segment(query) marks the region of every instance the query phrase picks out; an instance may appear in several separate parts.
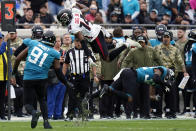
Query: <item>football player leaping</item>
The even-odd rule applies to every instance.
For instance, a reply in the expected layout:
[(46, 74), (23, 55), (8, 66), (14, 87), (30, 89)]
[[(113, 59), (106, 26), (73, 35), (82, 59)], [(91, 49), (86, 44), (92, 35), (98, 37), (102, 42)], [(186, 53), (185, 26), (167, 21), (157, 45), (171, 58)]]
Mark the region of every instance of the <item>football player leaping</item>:
[[(86, 51), (84, 52), (88, 54), (86, 42), (85, 44), (84, 40), (87, 40), (92, 48), (93, 52), (98, 53), (99, 53), (103, 60), (107, 61), (111, 61), (119, 55), (122, 51), (131, 46), (132, 46), (130, 42), (118, 43), (120, 46), (111, 52), (109, 54), (108, 50), (107, 45), (105, 41), (105, 36), (108, 37), (109, 37), (109, 33), (101, 26), (96, 24), (93, 24), (87, 21), (82, 14), (81, 9), (86, 8), (88, 8), (82, 4), (76, 2), (75, 6), (74, 5), (72, 9), (64, 9), (60, 11), (59, 12), (57, 16), (58, 21), (65, 27), (69, 27), (68, 28), (69, 33), (74, 34), (76, 38), (77, 38), (81, 41), (83, 49)], [(77, 8), (75, 7), (77, 7), (81, 8), (79, 9)]]

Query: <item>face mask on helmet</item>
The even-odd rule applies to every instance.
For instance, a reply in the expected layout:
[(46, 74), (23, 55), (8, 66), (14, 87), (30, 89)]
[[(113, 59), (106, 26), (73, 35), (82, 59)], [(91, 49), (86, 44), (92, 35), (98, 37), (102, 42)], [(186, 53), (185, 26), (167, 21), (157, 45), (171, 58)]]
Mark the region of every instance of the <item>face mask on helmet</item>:
[(60, 11), (59, 12), (57, 16), (58, 21), (63, 25), (61, 26), (66, 26), (70, 24), (72, 17), (71, 10), (65, 9), (64, 9)]
[(35, 25), (32, 29), (32, 39), (41, 39), (43, 35), (43, 28), (41, 26), (37, 25)]

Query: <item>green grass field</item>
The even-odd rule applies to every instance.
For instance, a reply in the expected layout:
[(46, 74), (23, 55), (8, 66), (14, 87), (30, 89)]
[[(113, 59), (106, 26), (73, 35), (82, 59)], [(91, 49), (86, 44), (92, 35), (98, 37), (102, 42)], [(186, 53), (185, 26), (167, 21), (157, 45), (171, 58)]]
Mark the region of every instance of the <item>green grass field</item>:
[[(100, 121), (80, 122), (73, 122), (55, 121), (51, 121), (51, 125), (53, 126), (53, 131), (196, 131), (196, 120), (133, 120), (119, 121), (113, 120), (115, 121)], [(30, 127), (30, 121), (26, 122), (14, 122), (10, 121), (12, 122), (0, 122), (0, 131), (27, 131), (32, 130)], [(43, 123), (41, 120), (38, 124), (38, 126), (34, 129), (32, 129), (36, 131), (45, 130), (43, 127)]]

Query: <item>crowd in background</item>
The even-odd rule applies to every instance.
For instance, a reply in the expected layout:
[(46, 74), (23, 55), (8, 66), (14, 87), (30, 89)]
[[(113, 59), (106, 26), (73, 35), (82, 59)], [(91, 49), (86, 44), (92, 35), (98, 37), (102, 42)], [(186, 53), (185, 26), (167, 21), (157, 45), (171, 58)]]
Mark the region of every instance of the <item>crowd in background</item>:
[[(85, 14), (85, 18), (89, 21), (93, 23), (100, 24), (119, 24), (117, 23), (124, 24), (163, 24), (165, 25), (172, 24), (193, 25), (195, 22), (195, 1), (193, 0), (134, 0), (91, 0), (89, 1), (85, 0), (81, 0), (77, 1), (89, 7), (89, 11)], [(74, 1), (68, 0), (16, 0), (16, 11), (17, 13), (16, 18), (16, 22), (20, 24), (26, 24), (17, 28), (32, 28), (28, 24), (52, 24), (57, 23), (56, 16), (59, 11), (64, 8), (70, 8)], [(43, 26), (43, 28), (48, 28), (49, 26)]]
[[(185, 46), (188, 41), (186, 34), (186, 28), (178, 28), (176, 41), (174, 41), (172, 34), (165, 34), (163, 33), (169, 30), (163, 25), (172, 24), (181, 24), (189, 25), (195, 23), (195, 6), (194, 1), (172, 0), (150, 0), (147, 2), (143, 0), (110, 0), (90, 0), (92, 1), (81, 0), (81, 2), (89, 7), (89, 12), (84, 16), (89, 22), (100, 24), (105, 23), (138, 24), (157, 24), (156, 28), (154, 28), (157, 38), (152, 40), (145, 27), (136, 26), (132, 27), (132, 35), (128, 36), (124, 36), (122, 27), (116, 27), (113, 31), (111, 37), (106, 37), (107, 44), (114, 44), (114, 47), (120, 41), (124, 41), (129, 38), (140, 46), (131, 47), (120, 54), (121, 55), (110, 63), (104, 61), (97, 57), (97, 75), (99, 76), (100, 86), (94, 82), (93, 77), (91, 77), (91, 84), (89, 88), (90, 91), (85, 91), (91, 93), (95, 90), (99, 90), (105, 83), (110, 84), (112, 83), (114, 77), (121, 68), (127, 68), (131, 67), (135, 69), (139, 67), (161, 65), (163, 65), (175, 71), (177, 81), (174, 89), (168, 93), (164, 91), (156, 90), (152, 87), (145, 85), (138, 85), (138, 98), (134, 105), (130, 105), (124, 102), (117, 97), (110, 94), (106, 95), (99, 100), (99, 106), (98, 110), (101, 118), (110, 118), (119, 117), (122, 113), (122, 105), (124, 105), (124, 109), (127, 119), (140, 117), (141, 118), (148, 119), (152, 117), (161, 119), (164, 111), (166, 118), (176, 118), (176, 113), (181, 113), (190, 116), (195, 117), (196, 99), (195, 93), (179, 90), (178, 85), (183, 77), (183, 73), (189, 72), (186, 62), (186, 51), (190, 49), (189, 47)], [(51, 26), (41, 24), (51, 24), (56, 23), (56, 15), (60, 9), (71, 6), (71, 1), (55, 0), (35, 0), (29, 1), (25, 0), (23, 1), (17, 1), (17, 22), (26, 25), (20, 25), (19, 28), (31, 29), (33, 27), (27, 24), (39, 24), (43, 29)], [(48, 105), (50, 105), (48, 109), (48, 118), (52, 119), (64, 119), (64, 109), (69, 108), (69, 102), (67, 105), (67, 97), (69, 94), (65, 87), (61, 85), (61, 83), (57, 82), (55, 88), (48, 86)], [(16, 97), (14, 100), (14, 105), (13, 114), (19, 117), (23, 117), (24, 115), (22, 100), (23, 85), (21, 80), (25, 64), (21, 62), (19, 70), (20, 75), (16, 81), (11, 80), (11, 84), (15, 87)], [(55, 48), (61, 53), (61, 62), (63, 63), (67, 52), (76, 46), (78, 41), (74, 41), (70, 33), (66, 33), (62, 36), (56, 36)], [(13, 52), (23, 43), (22, 38), (18, 37), (16, 31), (10, 32), (11, 46)], [(93, 115), (96, 111), (94, 100), (89, 100), (89, 108), (91, 112), (88, 118), (93, 118)], [(179, 96), (179, 92), (183, 92), (184, 103), (182, 111), (180, 109)], [(145, 36), (144, 45), (140, 45), (137, 40), (137, 36)], [(193, 95), (193, 106), (191, 109), (190, 102), (192, 93)], [(162, 104), (164, 93), (166, 106), (164, 108)], [(68, 118), (70, 119), (76, 116), (76, 112), (72, 112), (72, 116)], [(0, 111), (1, 119), (6, 119)], [(0, 34), (0, 40), (4, 39), (2, 34)], [(37, 106), (37, 101), (35, 97), (35, 109)], [(189, 88), (193, 89), (193, 85), (189, 84)], [(12, 60), (14, 61), (15, 57), (13, 55)], [(53, 94), (54, 90), (58, 94)]]

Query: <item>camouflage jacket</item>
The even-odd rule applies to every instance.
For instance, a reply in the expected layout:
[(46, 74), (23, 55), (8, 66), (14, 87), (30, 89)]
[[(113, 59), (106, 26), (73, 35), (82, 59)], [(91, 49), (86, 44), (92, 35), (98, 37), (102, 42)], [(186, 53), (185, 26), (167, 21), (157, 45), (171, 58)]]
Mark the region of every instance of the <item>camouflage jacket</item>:
[(182, 71), (182, 69), (185, 67), (184, 62), (183, 60), (180, 52), (179, 49), (169, 44), (169, 46), (167, 46), (163, 44), (156, 46), (155, 49), (157, 51), (161, 58), (163, 65), (164, 66), (168, 68), (174, 69), (176, 73), (177, 72)]

